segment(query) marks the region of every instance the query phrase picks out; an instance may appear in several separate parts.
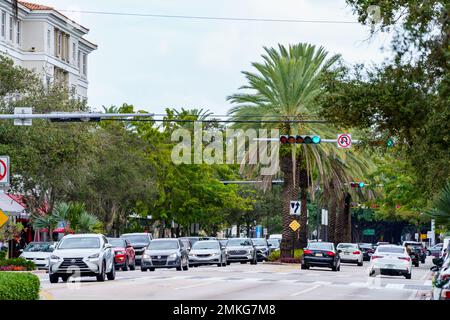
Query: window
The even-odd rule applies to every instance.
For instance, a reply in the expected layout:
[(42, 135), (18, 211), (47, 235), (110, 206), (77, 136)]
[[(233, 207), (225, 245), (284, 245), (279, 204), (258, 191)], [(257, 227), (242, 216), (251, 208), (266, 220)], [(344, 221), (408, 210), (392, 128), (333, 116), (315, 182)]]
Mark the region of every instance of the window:
[(81, 65), (81, 51), (78, 51), (77, 57), (77, 61), (78, 69), (80, 69)]
[(17, 20), (17, 24), (16, 37), (16, 43), (20, 45), (21, 43), (21, 21), (19, 20)]
[(49, 30), (47, 30), (47, 47), (49, 51), (51, 47), (51, 31)]
[(1, 12), (1, 19), (0, 34), (2, 38), (3, 36), (3, 39), (6, 35), (6, 12), (2, 11)]
[(87, 54), (83, 54), (83, 75), (86, 76), (87, 76)]
[(73, 64), (76, 64), (76, 60), (77, 62), (76, 57), (77, 59), (76, 54), (76, 44), (74, 43), (72, 43), (72, 56)]
[(14, 27), (14, 20), (12, 16), (10, 16), (9, 21), (9, 40), (12, 41), (13, 41)]
[(55, 56), (57, 57), (61, 57), (62, 53), (62, 33), (57, 29), (55, 29)]

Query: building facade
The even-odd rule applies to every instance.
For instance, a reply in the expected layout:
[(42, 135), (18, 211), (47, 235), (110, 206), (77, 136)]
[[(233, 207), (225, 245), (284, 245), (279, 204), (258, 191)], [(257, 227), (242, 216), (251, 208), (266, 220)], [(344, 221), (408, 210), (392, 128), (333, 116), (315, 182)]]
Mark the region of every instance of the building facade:
[(14, 63), (38, 73), (47, 86), (55, 82), (63, 82), (76, 98), (87, 99), (88, 83), (88, 57), (91, 52), (97, 49), (97, 45), (83, 38), (90, 30), (73, 21), (51, 7), (19, 1), (17, 11), (13, 7), (12, 0), (0, 0), (0, 55), (4, 55), (12, 59)]

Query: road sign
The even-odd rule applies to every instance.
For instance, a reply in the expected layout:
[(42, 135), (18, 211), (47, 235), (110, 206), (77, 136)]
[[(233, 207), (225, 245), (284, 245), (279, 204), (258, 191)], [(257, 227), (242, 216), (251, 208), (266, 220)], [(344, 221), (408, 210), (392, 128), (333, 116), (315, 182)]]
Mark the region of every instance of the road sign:
[[(14, 125), (19, 126), (31, 126), (32, 124), (32, 119), (14, 119)], [(15, 108), (14, 109), (14, 114), (32, 114), (32, 109), (31, 107), (21, 108), (17, 107)]]
[(434, 231), (428, 231), (426, 236), (427, 236), (428, 239), (432, 239), (434, 236)]
[(350, 148), (352, 143), (351, 134), (347, 134), (343, 133), (345, 134), (338, 134), (337, 137), (337, 146), (340, 148)]
[(10, 172), (9, 174), (10, 168), (10, 161), (9, 156), (0, 156), (0, 185), (5, 185), (9, 184)]
[(289, 225), (289, 226), (294, 232), (297, 231), (300, 226), (300, 225), (297, 220), (293, 220)]
[(291, 201), (290, 204), (290, 215), (300, 215), (301, 207), (301, 202), (299, 201)]
[(4, 212), (0, 210), (0, 227), (1, 227), (8, 221), (8, 217), (7, 215), (3, 213)]
[(322, 225), (328, 225), (328, 210), (324, 209), (321, 210), (322, 214), (321, 216), (322, 220)]
[(420, 234), (420, 239), (423, 240), (427, 239), (427, 234)]
[(367, 229), (363, 230), (363, 235), (371, 236), (375, 235), (375, 229)]

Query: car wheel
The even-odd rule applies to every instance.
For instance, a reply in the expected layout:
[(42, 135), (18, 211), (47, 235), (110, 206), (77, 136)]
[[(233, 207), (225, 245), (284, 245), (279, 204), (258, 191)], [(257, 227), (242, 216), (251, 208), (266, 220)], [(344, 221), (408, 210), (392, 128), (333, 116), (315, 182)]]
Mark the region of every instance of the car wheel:
[(58, 283), (59, 280), (59, 276), (57, 275), (51, 274), (50, 273), (49, 278), (50, 283)]
[(155, 271), (155, 268), (149, 268), (149, 269), (151, 272)]
[(357, 266), (363, 266), (363, 261), (359, 262), (358, 261)]
[(419, 261), (417, 261), (414, 265), (415, 267), (419, 267)]
[(180, 261), (180, 266), (177, 266), (176, 269), (178, 271), (182, 271), (182, 264)]
[(244, 264), (248, 263), (246, 262), (248, 261), (242, 261), (239, 263)]
[(301, 269), (308, 270), (309, 268), (310, 267), (306, 264), (301, 264)]
[(102, 264), (102, 265), (101, 269), (100, 274), (99, 273), (96, 277), (98, 282), (102, 282), (105, 281), (105, 272), (106, 266), (104, 261)]
[(148, 271), (147, 270), (147, 268), (141, 267), (141, 271), (144, 272)]
[(405, 276), (406, 279), (411, 279), (411, 273), (407, 274)]
[(67, 282), (70, 277), (70, 275), (64, 275), (62, 276), (61, 277), (61, 278), (63, 282)]
[(228, 265), (230, 265), (230, 262), (228, 261), (225, 263)]
[(115, 280), (115, 278), (116, 272), (114, 263), (112, 263), (111, 271), (108, 273), (107, 274), (107, 279), (110, 280)]
[(125, 264), (122, 268), (122, 271), (128, 271), (129, 267), (129, 262), (127, 257)]

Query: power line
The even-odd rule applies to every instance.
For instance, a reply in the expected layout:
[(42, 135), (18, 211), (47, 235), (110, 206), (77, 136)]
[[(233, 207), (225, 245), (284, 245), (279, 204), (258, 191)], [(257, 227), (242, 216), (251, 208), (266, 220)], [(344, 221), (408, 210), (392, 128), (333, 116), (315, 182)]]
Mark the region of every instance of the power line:
[(164, 18), (184, 19), (201, 20), (211, 20), (234, 21), (259, 22), (272, 22), (295, 23), (313, 23), (336, 24), (360, 24), (356, 21), (332, 20), (314, 20), (292, 19), (280, 19), (258, 18), (249, 18), (227, 17), (205, 16), (174, 15), (161, 14), (141, 13), (110, 12), (106, 11), (95, 11), (73, 10), (67, 10), (59, 9), (56, 11), (85, 14), (106, 15), (122, 16), (141, 17)]

